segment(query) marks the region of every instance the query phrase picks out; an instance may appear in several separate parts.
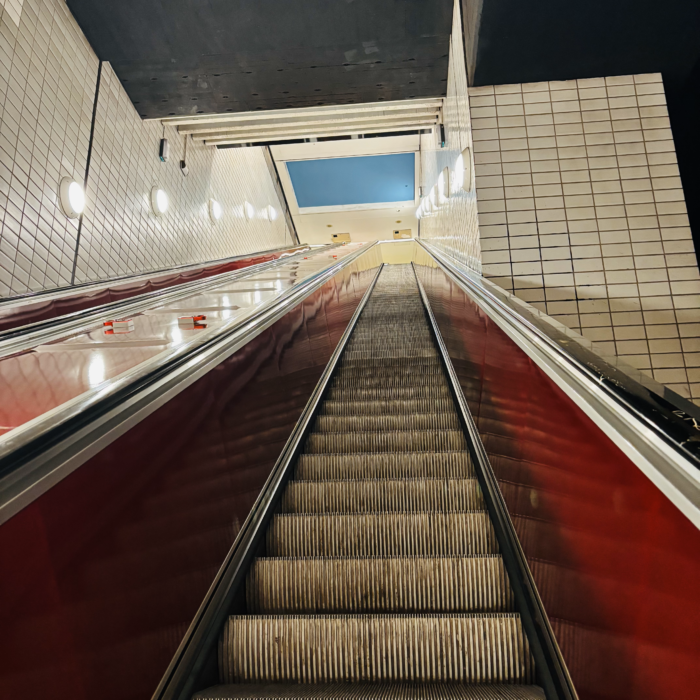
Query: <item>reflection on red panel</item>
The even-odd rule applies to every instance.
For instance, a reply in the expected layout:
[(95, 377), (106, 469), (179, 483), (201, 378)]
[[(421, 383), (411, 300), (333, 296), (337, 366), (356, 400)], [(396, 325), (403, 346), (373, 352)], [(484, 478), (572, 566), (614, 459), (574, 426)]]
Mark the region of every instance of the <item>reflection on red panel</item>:
[(148, 279), (140, 279), (136, 281), (117, 281), (111, 286), (97, 290), (76, 290), (75, 294), (51, 300), (42, 299), (41, 295), (32, 303), (25, 303), (19, 307), (7, 306), (0, 309), (0, 331), (2, 331), (80, 311), (111, 302), (127, 299), (141, 294), (166, 288), (271, 261), (300, 249), (295, 247), (290, 249), (267, 253), (179, 272), (168, 271), (163, 273), (156, 273)]
[(581, 700), (623, 699), (648, 700), (690, 700), (698, 697), (700, 685), (700, 604), (697, 591), (700, 578), (700, 533), (644, 475), (528, 357), (439, 269), (419, 267), (419, 272), (499, 482)]
[(27, 700), (149, 700), (314, 388), (338, 340), (377, 269), (362, 271), (353, 263), (262, 334), (112, 444), (0, 528), (0, 697)]

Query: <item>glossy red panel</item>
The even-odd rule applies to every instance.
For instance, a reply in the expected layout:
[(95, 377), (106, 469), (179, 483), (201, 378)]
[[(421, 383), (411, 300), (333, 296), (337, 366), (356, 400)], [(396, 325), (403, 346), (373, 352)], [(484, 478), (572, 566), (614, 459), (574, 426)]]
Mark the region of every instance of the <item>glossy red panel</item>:
[(148, 292), (167, 288), (274, 260), (298, 249), (294, 247), (287, 250), (282, 250), (271, 253), (257, 254), (249, 257), (178, 272), (170, 271), (155, 273), (146, 280), (142, 277), (137, 280), (116, 281), (110, 286), (96, 290), (84, 289), (76, 289), (75, 293), (55, 299), (42, 299), (42, 295), (38, 295), (35, 301), (27, 304), (25, 299), (19, 306), (6, 305), (0, 308), (0, 331), (2, 331), (84, 310), (114, 301), (128, 299)]
[(698, 697), (700, 685), (700, 604), (697, 591), (700, 578), (700, 532), (545, 374), (440, 269), (418, 267), (419, 272), (494, 469), (561, 648), (581, 699), (690, 700)]
[(0, 528), (0, 698), (29, 700), (149, 700), (301, 413), (339, 338), (377, 269), (359, 272), (353, 263), (271, 327), (74, 472)]

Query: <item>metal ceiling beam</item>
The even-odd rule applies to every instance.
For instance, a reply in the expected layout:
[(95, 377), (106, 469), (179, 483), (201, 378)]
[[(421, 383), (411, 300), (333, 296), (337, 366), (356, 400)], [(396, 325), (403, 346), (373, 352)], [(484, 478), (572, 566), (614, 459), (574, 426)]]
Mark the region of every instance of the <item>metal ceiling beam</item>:
[(211, 123), (243, 121), (262, 118), (277, 119), (292, 119), (296, 117), (324, 116), (330, 114), (348, 114), (370, 112), (379, 110), (390, 111), (430, 108), (442, 108), (444, 98), (440, 98), (418, 99), (384, 102), (364, 103), (349, 105), (334, 105), (319, 107), (311, 107), (296, 109), (287, 109), (234, 113), (181, 116), (170, 117), (159, 120), (165, 124), (177, 126), (195, 125)]
[(409, 126), (404, 125), (398, 128), (378, 127), (331, 132), (313, 133), (306, 137), (303, 134), (299, 135), (273, 136), (269, 138), (230, 138), (208, 139), (203, 142), (207, 145), (233, 145), (256, 144), (265, 143), (271, 141), (285, 141), (306, 138), (320, 138), (328, 136), (337, 136), (357, 134), (382, 133), (389, 133), (393, 131), (399, 130), (403, 131), (415, 129), (427, 129), (437, 124), (434, 120), (419, 124), (412, 124)]
[(293, 118), (282, 123), (278, 120), (261, 119), (248, 122), (236, 122), (232, 123), (221, 122), (197, 126), (193, 125), (178, 128), (178, 133), (199, 136), (204, 134), (220, 132), (233, 132), (256, 129), (293, 127), (298, 126), (319, 127), (366, 122), (405, 120), (425, 118), (427, 116), (439, 118), (440, 110), (433, 108), (432, 109), (403, 111), (369, 113), (358, 116), (350, 115), (339, 115), (335, 117), (318, 117), (297, 120)]
[(308, 126), (292, 124), (276, 127), (259, 128), (253, 127), (233, 130), (227, 129), (192, 134), (192, 138), (196, 141), (209, 141), (213, 139), (226, 137), (248, 139), (262, 133), (271, 136), (285, 134), (307, 134), (312, 136), (320, 132), (334, 131), (341, 133), (360, 133), (366, 129), (378, 127), (387, 128), (410, 128), (413, 124), (438, 123), (438, 115), (427, 113), (416, 117), (396, 119), (371, 120), (367, 121), (312, 125)]

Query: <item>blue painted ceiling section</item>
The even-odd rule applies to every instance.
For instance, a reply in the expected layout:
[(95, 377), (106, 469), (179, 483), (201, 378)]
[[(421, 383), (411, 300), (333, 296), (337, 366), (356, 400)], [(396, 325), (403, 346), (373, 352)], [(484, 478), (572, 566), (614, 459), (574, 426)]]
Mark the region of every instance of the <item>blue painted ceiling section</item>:
[(407, 201), (414, 199), (415, 165), (415, 157), (413, 153), (297, 161), (286, 162), (295, 193), (299, 208), (366, 204)]

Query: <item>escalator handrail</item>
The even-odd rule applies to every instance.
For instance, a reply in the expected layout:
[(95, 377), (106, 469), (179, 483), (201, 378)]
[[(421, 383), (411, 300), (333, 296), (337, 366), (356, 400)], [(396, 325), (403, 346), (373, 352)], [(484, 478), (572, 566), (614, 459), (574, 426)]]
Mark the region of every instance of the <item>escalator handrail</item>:
[(342, 270), (374, 247), (375, 241), (314, 273), (302, 282), (263, 304), (248, 317), (202, 334), (198, 342), (172, 349), (151, 362), (143, 363), (113, 380), (64, 404), (0, 437), (0, 525), (65, 477), (119, 436), (249, 342)]
[(166, 276), (172, 273), (179, 273), (223, 265), (251, 258), (299, 248), (309, 249), (310, 246), (303, 244), (290, 244), (269, 249), (242, 254), (225, 258), (197, 263), (189, 263), (165, 269), (161, 269), (124, 275), (99, 281), (92, 281), (61, 287), (34, 291), (6, 298), (0, 299), (0, 311), (7, 306), (16, 306), (21, 307), (28, 304), (45, 300), (61, 299), (73, 296), (78, 292), (89, 292), (93, 290), (97, 291), (142, 280), (146, 281)]
[(574, 342), (573, 337), (549, 328), (542, 322), (536, 324), (536, 314), (528, 313), (526, 304), (507, 304), (507, 292), (497, 295), (474, 273), (465, 269), (435, 246), (420, 240), (420, 245), (445, 273), (478, 304), (481, 309), (557, 384), (696, 526), (700, 528), (700, 410), (669, 390), (661, 396), (608, 363), (592, 351)]
[(228, 614), (233, 598), (244, 584), (246, 573), (257, 553), (258, 547), (277, 508), (298, 457), (303, 450), (308, 435), (313, 429), (317, 413), (323, 401), (340, 358), (370, 297), (383, 268), (380, 262), (376, 273), (352, 316), (271, 472), (229, 551), (151, 700), (189, 700), (198, 688), (193, 687), (203, 669), (207, 653), (217, 642), (219, 631)]
[(114, 301), (98, 306), (16, 328), (0, 332), (0, 359), (71, 335), (76, 335), (87, 332), (111, 317), (135, 315), (149, 309), (155, 304), (172, 303), (230, 282), (234, 282), (286, 264), (304, 253), (311, 255), (329, 250), (343, 244), (336, 244), (310, 253), (305, 250), (267, 262), (202, 279), (195, 280), (161, 290), (155, 290), (128, 299)]

